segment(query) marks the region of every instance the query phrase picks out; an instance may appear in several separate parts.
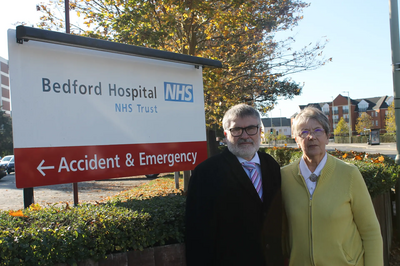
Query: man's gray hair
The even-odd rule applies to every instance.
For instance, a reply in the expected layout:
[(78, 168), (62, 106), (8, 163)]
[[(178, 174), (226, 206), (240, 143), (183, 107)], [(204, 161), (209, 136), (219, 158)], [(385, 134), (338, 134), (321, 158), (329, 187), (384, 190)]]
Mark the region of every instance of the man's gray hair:
[(261, 117), (258, 111), (252, 107), (248, 105), (244, 104), (239, 104), (230, 108), (225, 114), (223, 118), (222, 123), (224, 131), (228, 130), (231, 121), (239, 117), (240, 118), (249, 117), (247, 116), (255, 117), (258, 121), (259, 119), (258, 126), (261, 126)]
[(305, 108), (299, 112), (293, 121), (292, 127), (294, 134), (299, 135), (300, 131), (299, 125), (306, 123), (311, 119), (315, 120), (321, 125), (325, 132), (328, 137), (329, 137), (330, 132), (330, 128), (329, 121), (326, 115), (320, 110), (314, 107), (307, 107)]

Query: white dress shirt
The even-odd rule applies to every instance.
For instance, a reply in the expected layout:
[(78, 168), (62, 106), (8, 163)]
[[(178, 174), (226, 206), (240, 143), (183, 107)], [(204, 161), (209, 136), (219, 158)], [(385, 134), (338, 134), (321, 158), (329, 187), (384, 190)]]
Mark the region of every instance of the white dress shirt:
[[(310, 198), (311, 198), (314, 192), (318, 179), (316, 182), (312, 182), (309, 178), (312, 173), (305, 162), (303, 157), (302, 157), (299, 164), (301, 174), (303, 177), (305, 181), (308, 188), (310, 194)], [(322, 170), (326, 163), (327, 159), (327, 154), (326, 152), (323, 158), (313, 173), (318, 176), (319, 176)]]

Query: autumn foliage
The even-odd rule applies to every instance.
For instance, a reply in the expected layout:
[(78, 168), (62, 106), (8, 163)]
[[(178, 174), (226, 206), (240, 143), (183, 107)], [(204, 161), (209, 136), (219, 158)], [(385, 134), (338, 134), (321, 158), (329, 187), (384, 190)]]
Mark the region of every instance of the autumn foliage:
[[(291, 30), (302, 18), (301, 11), (309, 5), (304, 2), (296, 0), (279, 1), (275, 0), (232, 0), (218, 1), (136, 0), (128, 1), (118, 0), (77, 0), (69, 2), (72, 20), (71, 33), (117, 42), (218, 60), (224, 65), (222, 69), (203, 69), (203, 77), (206, 120), (207, 126), (221, 123), (221, 118), (228, 108), (238, 103), (247, 103), (256, 107), (263, 113), (271, 109), (279, 97), (291, 98), (301, 93), (302, 86), (287, 77), (289, 74), (317, 68), (332, 59), (325, 59), (321, 54), (326, 42), (311, 44), (297, 51), (292, 50), (294, 39), (276, 40), (274, 35), (280, 31)], [(63, 31), (64, 19), (59, 11), (64, 9), (64, 0), (56, 0), (47, 5), (41, 3), (39, 7), (43, 15), (38, 26), (42, 28)]]

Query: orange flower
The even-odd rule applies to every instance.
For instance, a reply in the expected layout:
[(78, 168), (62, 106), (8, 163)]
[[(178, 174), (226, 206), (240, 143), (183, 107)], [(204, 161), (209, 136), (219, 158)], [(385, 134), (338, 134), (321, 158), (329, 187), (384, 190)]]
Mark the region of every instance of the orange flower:
[(357, 160), (361, 161), (362, 159), (362, 157), (358, 155), (353, 158), (356, 160)]
[(10, 215), (14, 217), (28, 217), (24, 215), (22, 211), (23, 210), (19, 210), (17, 211), (10, 211), (9, 214)]
[(378, 159), (380, 162), (384, 162), (385, 158), (381, 155)]
[(348, 154), (346, 153), (342, 156), (344, 160), (346, 158), (348, 157)]

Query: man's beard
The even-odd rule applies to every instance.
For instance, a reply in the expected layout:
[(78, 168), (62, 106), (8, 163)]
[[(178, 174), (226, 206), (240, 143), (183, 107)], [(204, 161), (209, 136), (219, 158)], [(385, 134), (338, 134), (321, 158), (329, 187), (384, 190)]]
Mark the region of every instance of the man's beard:
[[(236, 144), (232, 143), (228, 140), (227, 142), (227, 146), (230, 152), (239, 157), (244, 158), (252, 158), (258, 150), (260, 145), (261, 140), (257, 138), (256, 142), (251, 139), (239, 139), (237, 143)], [(250, 142), (254, 144), (252, 145), (245, 145), (244, 147), (240, 146), (241, 145), (239, 144), (245, 142)]]

